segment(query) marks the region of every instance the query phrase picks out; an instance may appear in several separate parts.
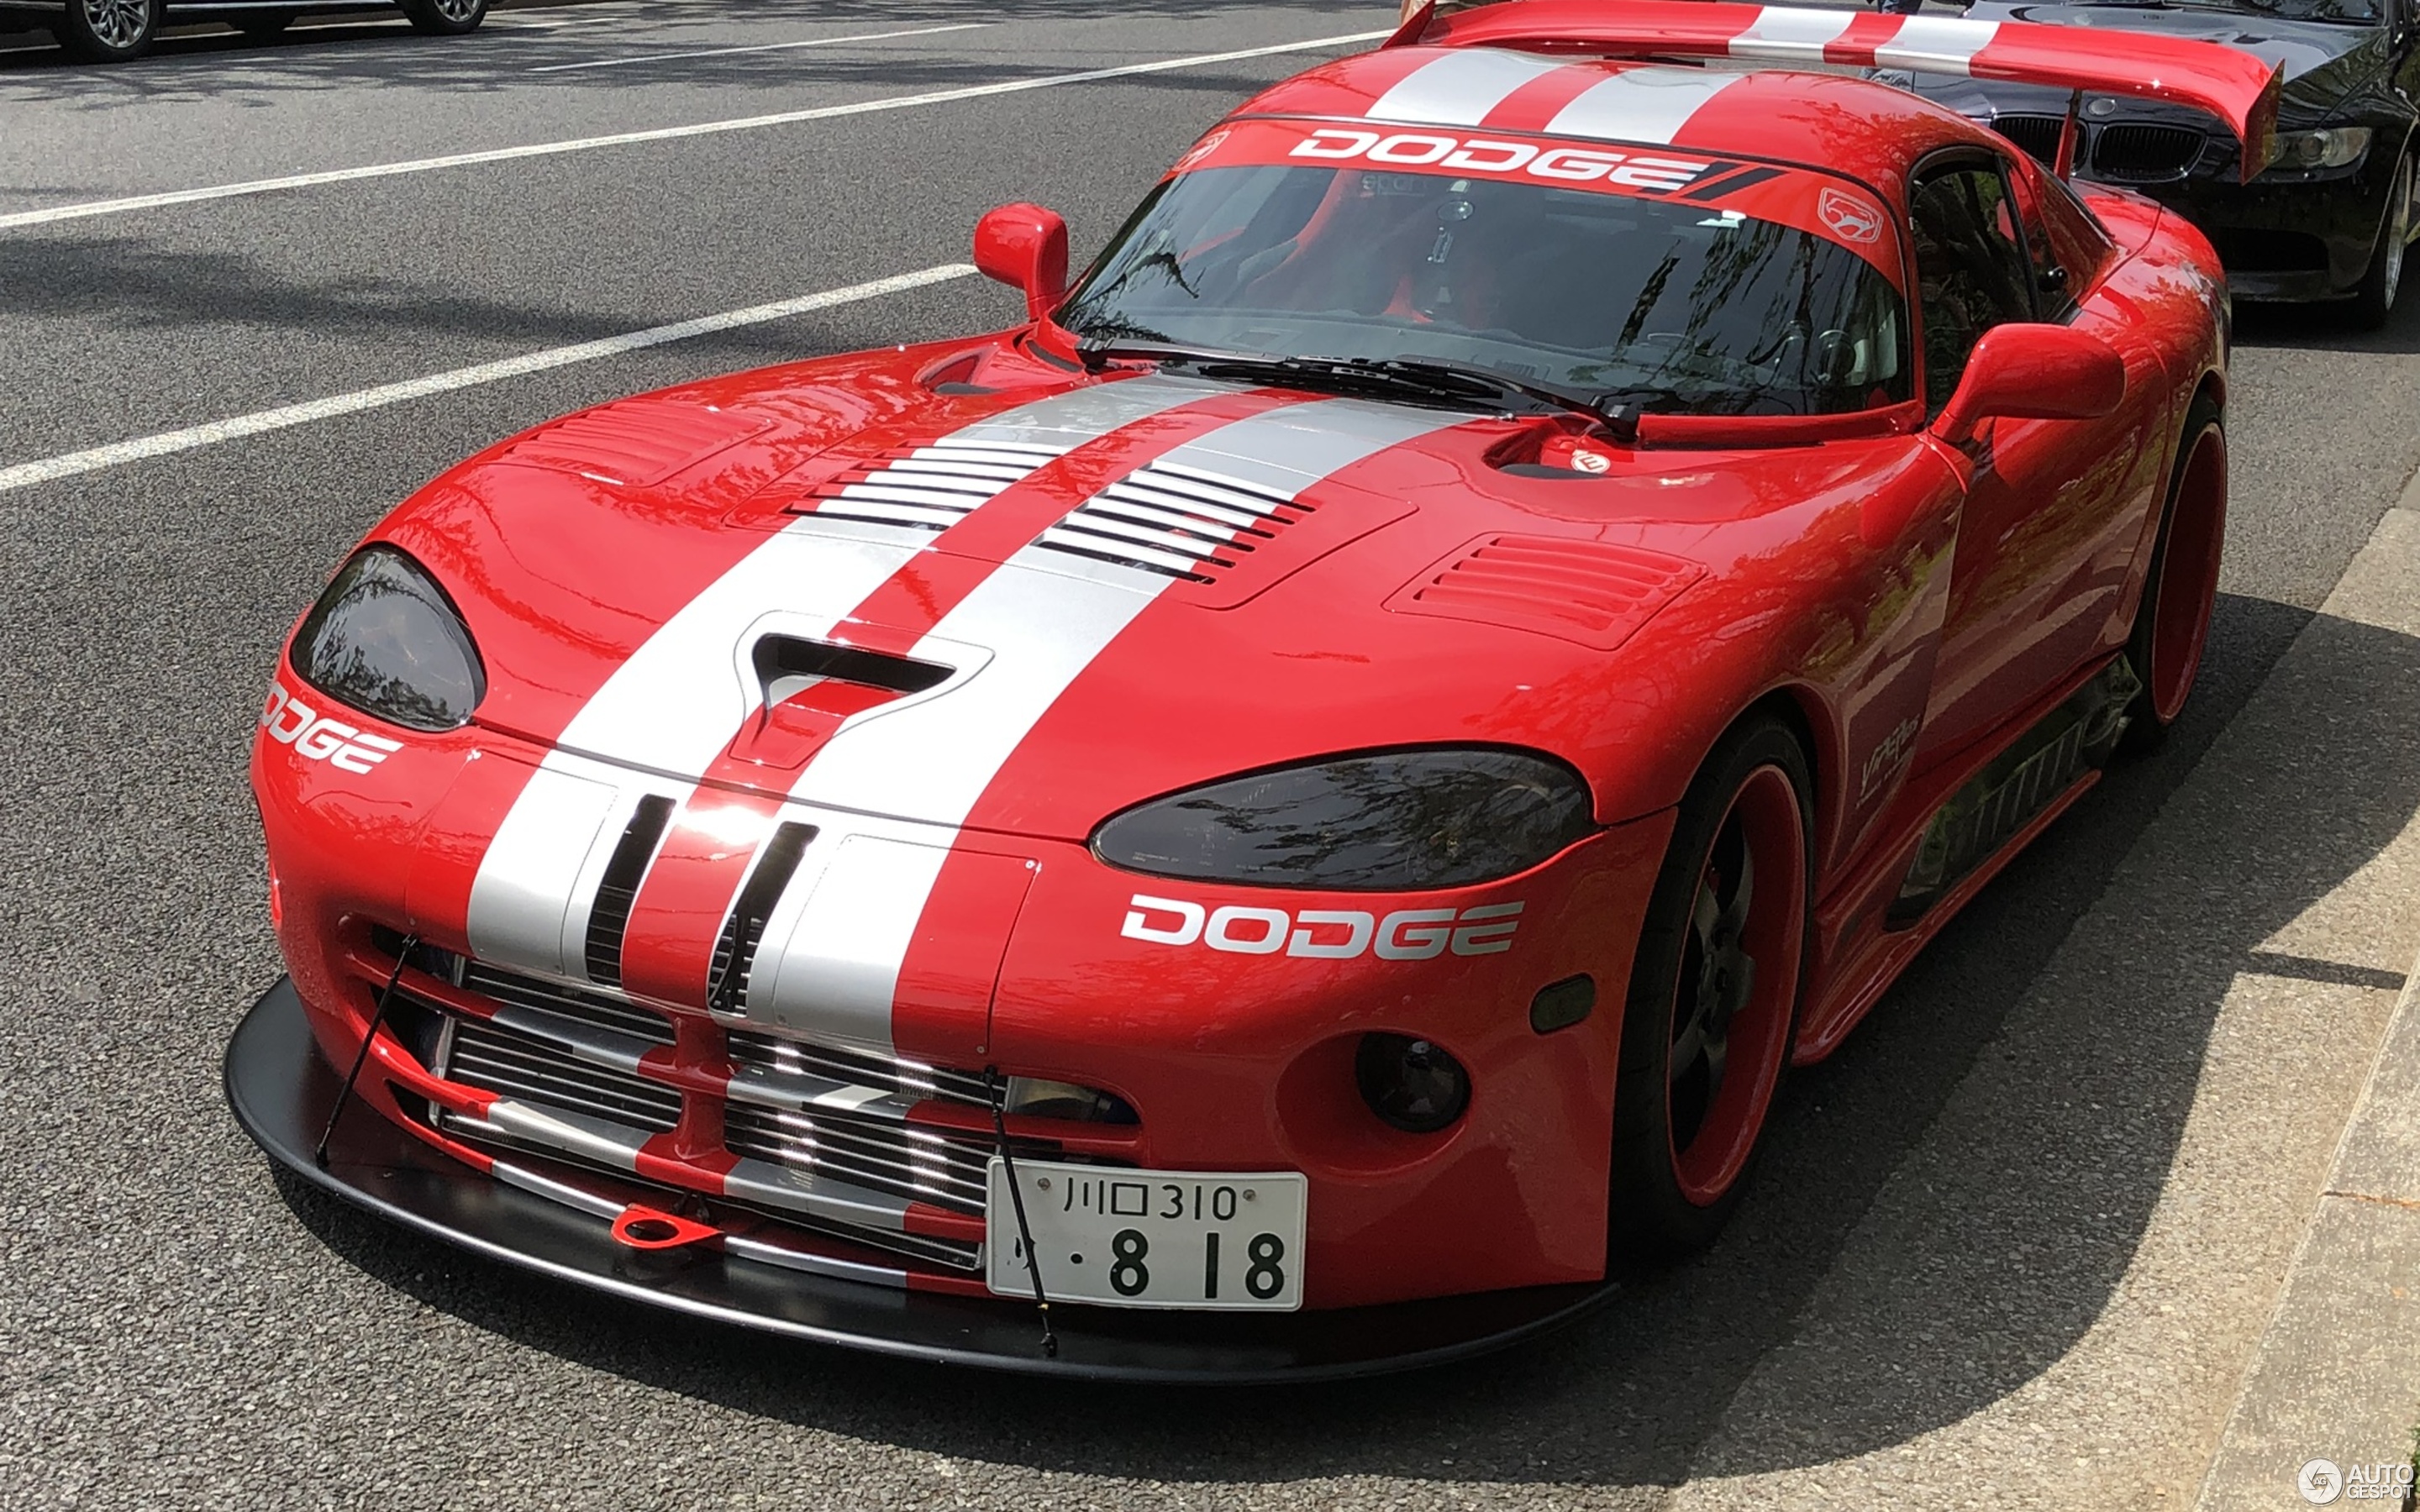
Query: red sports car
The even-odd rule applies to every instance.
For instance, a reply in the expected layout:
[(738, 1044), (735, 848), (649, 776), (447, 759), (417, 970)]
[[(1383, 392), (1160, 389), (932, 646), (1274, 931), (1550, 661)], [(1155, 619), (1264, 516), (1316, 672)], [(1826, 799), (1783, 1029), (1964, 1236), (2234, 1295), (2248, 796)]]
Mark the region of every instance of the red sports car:
[(1435, 21), (1262, 92), (1188, 150), (1070, 288), (1063, 224), (1030, 205), (985, 218), (976, 260), (1026, 293), (1031, 320), (1004, 332), (750, 372), (599, 407), (508, 440), (436, 479), (375, 529), (297, 625), (271, 682), (252, 759), (288, 980), (257, 1004), (229, 1050), (229, 1093), (248, 1129), (295, 1171), (401, 1221), (513, 1261), (690, 1312), (908, 1354), (1109, 1376), (1265, 1378), (1382, 1368), (1504, 1343), (1589, 1304), (1615, 1257), (1703, 1245), (1737, 1203), (1783, 1070), (1831, 1052), (1930, 935), (2128, 746), (2157, 739), (2193, 687), (2215, 586), (2226, 498), (2225, 283), (2204, 239), (2145, 199), (2069, 186), (1996, 135), (1854, 68), (1939, 69), (2185, 101), (2265, 140), (2276, 81), (2249, 57), (2189, 42), (1864, 13), (1609, 0), (1519, 0)]

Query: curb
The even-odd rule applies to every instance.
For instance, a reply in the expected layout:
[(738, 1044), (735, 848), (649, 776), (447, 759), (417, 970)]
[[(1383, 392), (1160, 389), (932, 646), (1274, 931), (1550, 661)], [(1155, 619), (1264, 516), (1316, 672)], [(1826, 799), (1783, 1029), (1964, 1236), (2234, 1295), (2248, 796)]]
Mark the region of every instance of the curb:
[[(2414, 1427), (2420, 1424), (2420, 961), (2405, 982), (2260, 1341), (2254, 1351), (2195, 1503), (2196, 1512), (2247, 1512), (2334, 1504), (2411, 1509)], [(2420, 480), (2416, 478), (2362, 555), (2383, 548), (2396, 554), (2406, 586), (2420, 569)]]

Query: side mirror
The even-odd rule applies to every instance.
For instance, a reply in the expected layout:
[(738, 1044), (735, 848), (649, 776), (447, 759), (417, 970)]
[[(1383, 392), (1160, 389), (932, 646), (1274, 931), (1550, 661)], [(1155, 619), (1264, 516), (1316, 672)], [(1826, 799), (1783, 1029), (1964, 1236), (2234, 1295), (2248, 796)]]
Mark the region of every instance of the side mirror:
[(2112, 414), (2125, 398), (2126, 374), (2122, 359), (2102, 339), (2058, 325), (2019, 323), (1997, 326), (1985, 333), (1973, 349), (1959, 387), (1932, 427), (1937, 438), (1954, 446), (1970, 439), (1982, 421), (1993, 418), (2086, 420)]
[(980, 218), (973, 236), (973, 260), (985, 276), (1021, 290), (1026, 296), (1029, 316), (1036, 321), (1046, 318), (1065, 293), (1068, 257), (1066, 225), (1059, 213), (1031, 203), (1013, 203), (995, 208)]

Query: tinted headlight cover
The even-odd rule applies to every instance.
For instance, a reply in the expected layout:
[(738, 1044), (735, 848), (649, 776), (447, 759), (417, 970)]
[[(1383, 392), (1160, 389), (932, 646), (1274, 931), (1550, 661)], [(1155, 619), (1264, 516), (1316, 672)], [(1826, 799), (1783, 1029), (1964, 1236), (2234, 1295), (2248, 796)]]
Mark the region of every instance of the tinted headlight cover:
[(1563, 763), (1537, 753), (1491, 748), (1430, 748), (1352, 754), (1233, 778), (1150, 800), (1106, 820), (1093, 835), (1094, 852), (1110, 865), (1158, 876), (1344, 890), (1419, 890), (1467, 886), (1511, 876), (1551, 856), (1594, 828), (1586, 779)]
[(436, 733), (466, 724), (485, 691), (484, 666), (457, 609), (427, 571), (401, 549), (375, 544), (357, 552), (338, 572), (295, 635), (289, 658), (302, 681), (355, 709), (411, 729)]

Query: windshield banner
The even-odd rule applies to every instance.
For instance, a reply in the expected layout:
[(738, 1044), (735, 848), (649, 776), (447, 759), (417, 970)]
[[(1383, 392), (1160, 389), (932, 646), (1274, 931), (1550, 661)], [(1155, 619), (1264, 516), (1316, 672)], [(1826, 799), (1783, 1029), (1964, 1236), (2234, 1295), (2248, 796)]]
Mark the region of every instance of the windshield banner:
[(1292, 166), (1526, 182), (1549, 190), (1590, 192), (1704, 206), (1710, 222), (1766, 221), (1817, 235), (1852, 251), (1903, 288), (1902, 266), (1890, 215), (1870, 192), (1846, 178), (1807, 169), (1670, 148), (1637, 148), (1497, 131), (1284, 120), (1232, 122), (1204, 137), (1171, 168), (1170, 176), (1219, 167)]

